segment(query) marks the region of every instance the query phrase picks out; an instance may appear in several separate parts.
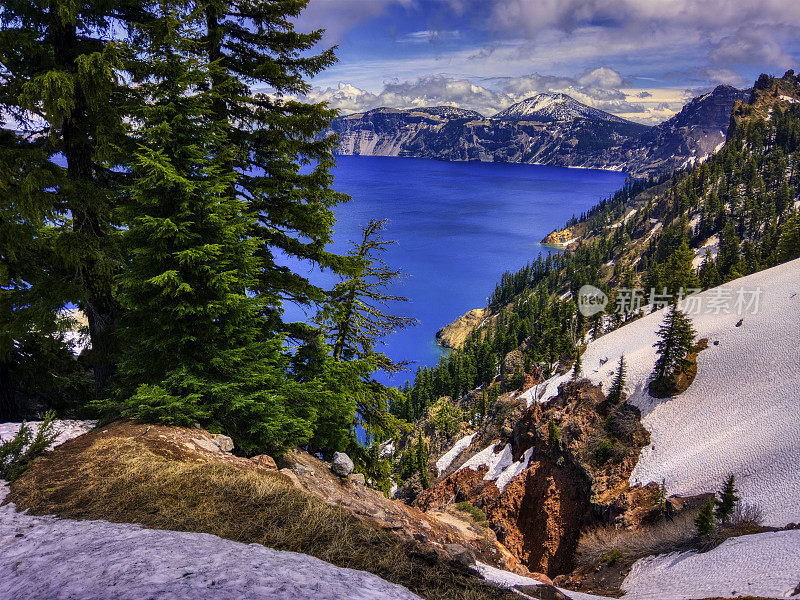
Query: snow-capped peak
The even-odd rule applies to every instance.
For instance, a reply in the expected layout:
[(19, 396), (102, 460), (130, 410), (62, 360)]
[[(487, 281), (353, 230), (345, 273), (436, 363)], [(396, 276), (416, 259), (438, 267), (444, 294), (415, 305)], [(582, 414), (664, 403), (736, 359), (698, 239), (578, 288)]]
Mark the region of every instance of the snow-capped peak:
[(517, 103), (493, 116), (492, 119), (507, 120), (524, 120), (561, 121), (573, 120), (577, 118), (618, 122), (625, 122), (625, 120), (604, 111), (582, 104), (566, 94), (560, 93), (540, 93)]

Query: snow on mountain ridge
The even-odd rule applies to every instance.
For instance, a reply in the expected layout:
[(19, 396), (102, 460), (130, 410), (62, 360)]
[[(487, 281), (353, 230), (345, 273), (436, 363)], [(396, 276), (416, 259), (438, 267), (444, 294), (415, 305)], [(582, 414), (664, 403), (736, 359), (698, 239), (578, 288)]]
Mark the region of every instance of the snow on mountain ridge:
[(577, 101), (569, 95), (561, 93), (540, 93), (517, 103), (490, 118), (498, 120), (522, 120), (520, 119), (565, 121), (580, 118), (592, 120), (601, 120), (624, 123), (626, 120), (601, 110), (588, 106)]

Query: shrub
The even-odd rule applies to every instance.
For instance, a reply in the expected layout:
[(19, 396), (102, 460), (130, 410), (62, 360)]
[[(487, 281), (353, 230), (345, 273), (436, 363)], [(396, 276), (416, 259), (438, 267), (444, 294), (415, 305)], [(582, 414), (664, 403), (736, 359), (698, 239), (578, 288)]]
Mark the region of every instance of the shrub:
[(465, 512), (471, 515), (476, 522), (481, 523), (486, 521), (487, 517), (485, 513), (481, 510), (470, 503), (465, 501), (466, 502), (460, 502), (455, 505), (458, 510)]
[(764, 518), (762, 509), (758, 505), (752, 504), (737, 502), (734, 508), (733, 515), (731, 521), (731, 525), (735, 527), (750, 525), (754, 525), (759, 527), (763, 525)]
[(714, 510), (715, 502), (713, 498), (704, 505), (697, 516), (694, 521), (698, 537), (702, 538), (706, 538), (714, 531), (715, 527)]
[(49, 411), (34, 435), (29, 426), (23, 422), (14, 438), (10, 440), (0, 444), (0, 478), (12, 482), (21, 476), (35, 458), (45, 452), (56, 439), (57, 434), (54, 430), (54, 424), (56, 416), (53, 411)]
[(627, 404), (623, 404), (619, 406), (608, 416), (606, 424), (610, 433), (619, 438), (629, 440), (633, 440), (640, 431), (641, 427), (639, 410), (634, 407)]
[(670, 521), (663, 521), (655, 525), (635, 530), (618, 529), (611, 527), (601, 527), (585, 532), (580, 538), (577, 549), (577, 560), (582, 565), (595, 565), (602, 562), (628, 560), (634, 560), (648, 556), (692, 549), (696, 542), (694, 523), (693, 523), (697, 511), (680, 514)]
[(548, 442), (550, 446), (557, 446), (560, 439), (560, 431), (558, 426), (555, 421), (551, 418), (548, 425)]

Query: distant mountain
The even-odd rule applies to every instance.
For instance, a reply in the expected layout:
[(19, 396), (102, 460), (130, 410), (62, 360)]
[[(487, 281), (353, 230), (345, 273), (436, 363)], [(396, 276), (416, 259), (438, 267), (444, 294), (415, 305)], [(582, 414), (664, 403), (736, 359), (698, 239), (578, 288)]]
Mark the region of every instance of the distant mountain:
[(512, 162), (623, 170), (637, 176), (664, 173), (702, 161), (715, 152), (724, 142), (734, 105), (739, 100), (746, 101), (751, 92), (726, 86), (720, 86), (711, 92), (693, 99), (674, 117), (654, 127), (638, 124), (585, 105), (564, 94), (540, 94), (524, 100), (489, 118), (477, 112), (446, 106), (400, 110), (381, 108), (336, 119), (324, 135), (337, 134), (340, 138), (338, 153), (353, 155), (409, 156), (454, 161)]
[(711, 92), (692, 99), (678, 114), (651, 129), (640, 138), (641, 146), (639, 155), (631, 158), (629, 162), (632, 171), (643, 173), (657, 173), (670, 171), (701, 162), (719, 150), (725, 142), (733, 108), (737, 101), (747, 102), (751, 90), (742, 90), (726, 85), (720, 85)]
[(547, 93), (541, 93), (515, 104), (493, 116), (492, 119), (503, 120), (523, 120), (549, 122), (554, 121), (567, 121), (575, 119), (603, 120), (619, 123), (626, 123), (626, 120), (601, 110), (582, 104), (566, 94), (560, 93), (555, 94)]
[(511, 162), (623, 170), (624, 164), (615, 149), (635, 142), (649, 127), (596, 111), (570, 99), (569, 103), (556, 101), (533, 118), (486, 118), (476, 112), (446, 107), (402, 110), (381, 108), (336, 119), (325, 135), (336, 134), (340, 137), (338, 153), (351, 155), (413, 156), (453, 161)]

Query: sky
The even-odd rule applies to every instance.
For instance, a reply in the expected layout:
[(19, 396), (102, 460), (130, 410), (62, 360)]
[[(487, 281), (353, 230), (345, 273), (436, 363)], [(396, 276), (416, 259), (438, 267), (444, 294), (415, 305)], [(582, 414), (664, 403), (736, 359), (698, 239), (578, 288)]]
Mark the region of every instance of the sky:
[(781, 74), (790, 67), (800, 71), (800, 0), (312, 0), (295, 25), (303, 32), (323, 27), (326, 32), (320, 47), (337, 46), (338, 63), (314, 78), (307, 100), (325, 100), (345, 114), (386, 106), (396, 108), (443, 105), (464, 107), (489, 116), (520, 100), (541, 92), (564, 92), (582, 102), (640, 123), (655, 124), (675, 114), (689, 99), (722, 84), (748, 88), (761, 72)]

